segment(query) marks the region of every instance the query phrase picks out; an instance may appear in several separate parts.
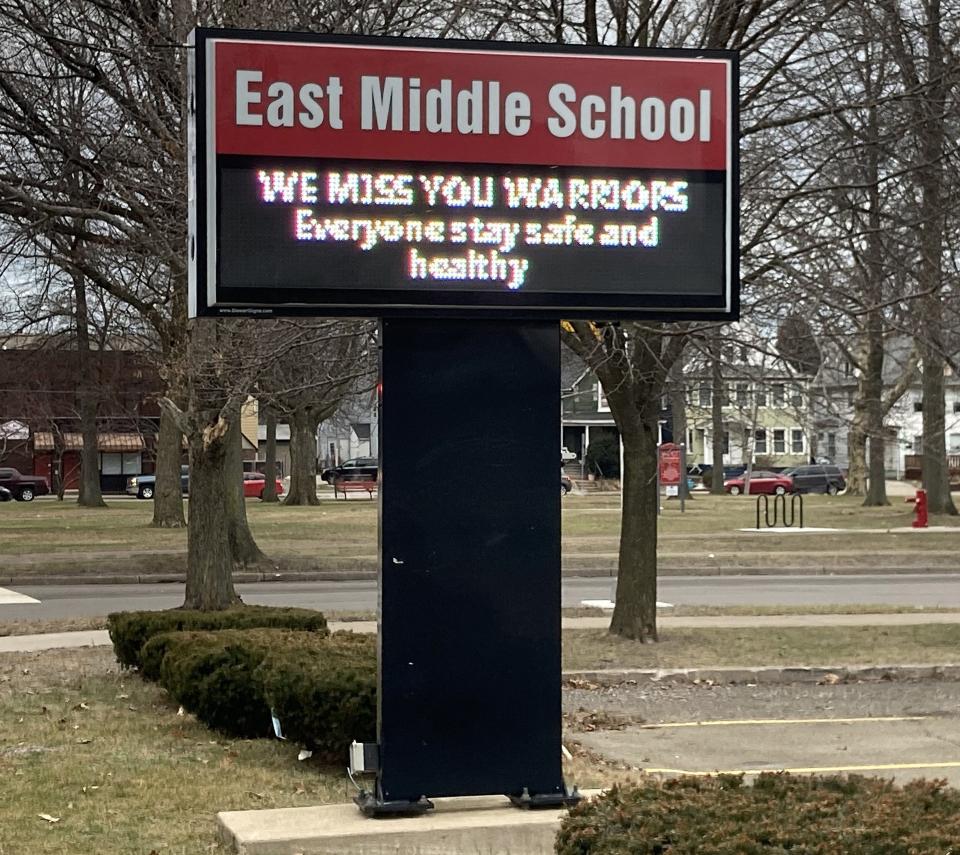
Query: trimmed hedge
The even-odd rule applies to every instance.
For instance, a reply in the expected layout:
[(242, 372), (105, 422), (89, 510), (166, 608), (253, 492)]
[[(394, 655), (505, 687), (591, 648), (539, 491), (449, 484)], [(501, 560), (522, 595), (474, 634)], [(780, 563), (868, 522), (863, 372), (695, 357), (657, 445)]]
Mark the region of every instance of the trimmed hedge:
[(345, 763), (347, 748), (352, 740), (368, 742), (376, 741), (377, 708), (377, 667), (376, 636), (337, 631), (323, 642), (312, 656), (292, 656), (283, 651), (273, 652), (264, 660), (257, 673), (269, 705), (279, 718), (285, 737), (303, 744), (324, 760), (333, 763)]
[(741, 777), (681, 778), (614, 790), (573, 808), (562, 824), (556, 843), (556, 855), (778, 855), (943, 855), (960, 847), (960, 791), (946, 787), (944, 782), (915, 781), (901, 788), (886, 780), (860, 777), (801, 777), (768, 773), (759, 776), (753, 786), (744, 785)]
[(261, 628), (279, 628), (327, 634), (327, 625), (324, 615), (320, 612), (308, 609), (242, 605), (230, 609), (208, 612), (195, 611), (180, 608), (163, 611), (119, 612), (108, 616), (108, 628), (116, 656), (121, 665), (128, 668), (141, 667), (140, 651), (152, 636), (173, 631)]
[(375, 637), (342, 632), (327, 636), (317, 633), (266, 629), (201, 632), (173, 632), (154, 637), (145, 645), (143, 655), (144, 671), (158, 674), (159, 681), (173, 698), (210, 727), (238, 737), (262, 737), (271, 734), (271, 708), (279, 719), (286, 738), (306, 745), (327, 760), (345, 761), (345, 752), (352, 739), (372, 741), (375, 737), (377, 673)]

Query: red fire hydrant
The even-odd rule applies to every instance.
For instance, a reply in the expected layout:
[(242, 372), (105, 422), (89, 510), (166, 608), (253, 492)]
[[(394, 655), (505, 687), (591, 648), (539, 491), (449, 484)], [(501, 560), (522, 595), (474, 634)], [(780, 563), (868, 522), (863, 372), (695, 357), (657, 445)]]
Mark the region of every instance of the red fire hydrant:
[(924, 528), (928, 527), (928, 517), (927, 496), (925, 490), (919, 488), (916, 492), (916, 496), (914, 501), (915, 505), (915, 519), (911, 525), (915, 528)]

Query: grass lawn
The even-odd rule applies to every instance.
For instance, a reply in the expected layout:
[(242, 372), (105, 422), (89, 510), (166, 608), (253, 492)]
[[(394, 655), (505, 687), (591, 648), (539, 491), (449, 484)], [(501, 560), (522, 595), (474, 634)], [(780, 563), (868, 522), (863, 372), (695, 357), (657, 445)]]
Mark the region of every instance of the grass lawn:
[(811, 666), (922, 664), (947, 664), (960, 662), (960, 624), (929, 624), (931, 625), (792, 628), (671, 628), (660, 631), (660, 643), (646, 645), (613, 636), (602, 630), (566, 630), (563, 637), (563, 666), (565, 670), (636, 668), (669, 668), (772, 665), (781, 666)]
[[(885, 529), (910, 526), (912, 507), (900, 502), (884, 508), (864, 509), (855, 497), (806, 496), (805, 502), (806, 525), (845, 529), (841, 532), (804, 535), (758, 535), (737, 531), (754, 523), (754, 500), (750, 497), (700, 496), (687, 503), (687, 512), (681, 514), (677, 503), (667, 502), (659, 524), (660, 553), (667, 560), (711, 556), (720, 567), (725, 554), (768, 553), (775, 564), (776, 554), (791, 553), (792, 566), (814, 554), (838, 555), (869, 551), (906, 562), (916, 561), (916, 554), (938, 552), (945, 556), (960, 547), (960, 518), (936, 518), (933, 523), (956, 528), (956, 532), (879, 533)], [(143, 573), (181, 569), (186, 545), (186, 531), (151, 528), (152, 504), (144, 501), (113, 501), (107, 510), (80, 509), (73, 503), (42, 499), (29, 504), (9, 503), (0, 507), (0, 559), (19, 572), (72, 572)], [(288, 558), (292, 569), (323, 559), (365, 559), (372, 562), (376, 555), (376, 502), (326, 500), (318, 507), (283, 507), (248, 499), (247, 508), (252, 532), (267, 555), (281, 563)], [(598, 494), (563, 498), (563, 553), (569, 562), (579, 555), (606, 555), (613, 564), (618, 547), (620, 518), (619, 495)], [(105, 552), (118, 554), (110, 559), (84, 555)], [(151, 550), (167, 553), (150, 557)], [(870, 529), (863, 533), (846, 529)]]
[(0, 855), (135, 855), (191, 855), (223, 851), (215, 845), (215, 811), (222, 810), (294, 806), (347, 801), (353, 790), (342, 771), (297, 762), (297, 746), (272, 740), (232, 740), (211, 732), (188, 716), (180, 716), (163, 691), (133, 675), (120, 673), (109, 648), (0, 655)]

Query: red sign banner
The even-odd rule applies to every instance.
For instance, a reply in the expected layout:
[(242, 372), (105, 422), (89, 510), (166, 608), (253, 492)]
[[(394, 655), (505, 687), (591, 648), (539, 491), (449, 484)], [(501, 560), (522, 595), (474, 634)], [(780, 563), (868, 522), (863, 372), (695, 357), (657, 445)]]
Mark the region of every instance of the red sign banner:
[(517, 164), (547, 164), (668, 169), (728, 170), (732, 161), (728, 120), (732, 89), (731, 63), (722, 58), (611, 54), (607, 55), (360, 44), (292, 43), (215, 38), (206, 42), (215, 104), (214, 151), (218, 154)]
[(659, 449), (659, 480), (661, 485), (675, 486), (681, 484), (681, 451), (678, 445), (671, 443), (663, 443)]

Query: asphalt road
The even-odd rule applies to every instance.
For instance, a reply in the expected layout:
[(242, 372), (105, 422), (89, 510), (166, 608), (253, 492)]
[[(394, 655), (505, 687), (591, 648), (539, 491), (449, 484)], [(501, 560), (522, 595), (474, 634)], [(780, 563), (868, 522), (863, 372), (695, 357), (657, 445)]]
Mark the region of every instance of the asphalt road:
[[(659, 599), (677, 605), (778, 605), (881, 604), (960, 608), (960, 576), (939, 574), (922, 575), (667, 577), (660, 579)], [(30, 618), (45, 619), (102, 615), (112, 611), (172, 608), (182, 603), (183, 584), (27, 586), (13, 589), (41, 601), (37, 604), (0, 604), (0, 620)], [(374, 611), (378, 595), (374, 581), (345, 581), (341, 582), (268, 583), (238, 585), (238, 591), (246, 603), (310, 607), (328, 611)], [(613, 598), (616, 581), (603, 578), (564, 578), (563, 583), (563, 606), (578, 606), (582, 600)]]

